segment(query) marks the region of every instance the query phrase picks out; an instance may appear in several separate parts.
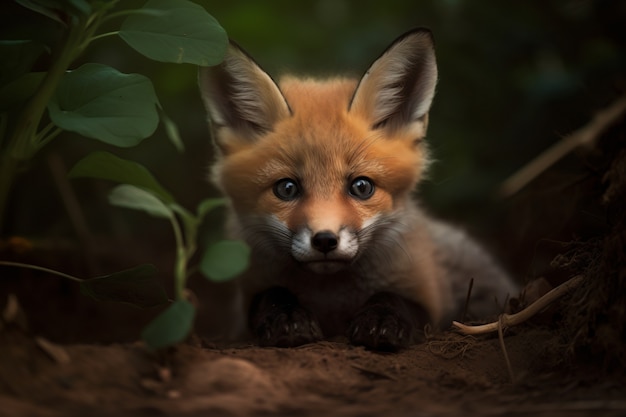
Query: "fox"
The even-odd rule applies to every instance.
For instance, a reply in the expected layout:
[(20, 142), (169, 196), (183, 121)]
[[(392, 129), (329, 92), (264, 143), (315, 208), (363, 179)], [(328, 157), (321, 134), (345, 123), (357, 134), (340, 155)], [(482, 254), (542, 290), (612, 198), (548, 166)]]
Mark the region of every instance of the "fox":
[(429, 114), (439, 76), (431, 30), (418, 27), (400, 36), (375, 60), (360, 79), (345, 77), (315, 78), (286, 75), (277, 82), (239, 45), (231, 40), (221, 65), (199, 68), (199, 86), (217, 152), (212, 168), (212, 180), (226, 198), (228, 207), (228, 237), (245, 241), (250, 247), (249, 267), (237, 280), (238, 291), (234, 327), (242, 338), (252, 338), (261, 346), (291, 347), (338, 337), (347, 338), (348, 343), (377, 351), (397, 351), (424, 340), (425, 327), (440, 328), (466, 309), (468, 289), (473, 282), (469, 309), (476, 318), (499, 313), (502, 307), (498, 302), (517, 292), (517, 285), (493, 257), (463, 230), (430, 216), (418, 200), (416, 189), (424, 179), (432, 158), (425, 140)]

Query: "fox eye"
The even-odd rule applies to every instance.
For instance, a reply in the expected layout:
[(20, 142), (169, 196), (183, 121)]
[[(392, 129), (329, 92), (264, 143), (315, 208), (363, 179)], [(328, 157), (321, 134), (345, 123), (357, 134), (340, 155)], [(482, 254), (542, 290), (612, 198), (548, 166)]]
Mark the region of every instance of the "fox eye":
[(280, 199), (286, 201), (292, 201), (300, 196), (300, 190), (298, 185), (296, 181), (288, 178), (285, 178), (278, 181), (274, 184), (273, 191), (276, 196)]
[(375, 188), (372, 180), (366, 177), (358, 177), (350, 183), (349, 191), (350, 195), (361, 200), (366, 200), (370, 198), (374, 193)]

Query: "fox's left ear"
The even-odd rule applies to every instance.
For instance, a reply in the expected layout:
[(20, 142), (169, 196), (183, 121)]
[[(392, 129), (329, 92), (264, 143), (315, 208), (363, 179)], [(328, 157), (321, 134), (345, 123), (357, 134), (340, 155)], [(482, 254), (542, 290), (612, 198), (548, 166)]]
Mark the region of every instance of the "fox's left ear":
[(359, 82), (350, 104), (349, 110), (369, 120), (373, 129), (385, 129), (394, 132), (405, 129), (415, 130), (419, 137), (424, 135), (427, 122), (427, 115), (434, 96), (437, 79), (437, 69), (432, 34), (428, 29), (415, 29), (396, 39), (388, 48), (371, 66)]
[(214, 125), (218, 129), (217, 144), (224, 150), (230, 148), (233, 135), (222, 135), (218, 133), (223, 128), (227, 129), (246, 141), (251, 142), (272, 130), (275, 124), (282, 119), (289, 116), (291, 112), (289, 106), (277, 85), (265, 71), (242, 49), (235, 43), (231, 41), (229, 45), (223, 62), (217, 66), (200, 68), (199, 73), (199, 83), (203, 100)]

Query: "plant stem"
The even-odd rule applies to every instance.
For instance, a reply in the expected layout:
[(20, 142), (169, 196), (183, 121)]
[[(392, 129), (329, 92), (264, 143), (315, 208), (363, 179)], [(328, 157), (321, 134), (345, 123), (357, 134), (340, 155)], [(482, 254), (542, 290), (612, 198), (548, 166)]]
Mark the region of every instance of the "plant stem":
[(175, 277), (175, 292), (176, 300), (185, 300), (185, 293), (187, 273), (187, 260), (186, 251), (184, 247), (183, 248), (179, 247), (176, 252), (176, 257), (174, 273)]
[(47, 268), (34, 265), (21, 263), (17, 262), (4, 261), (0, 261), (0, 266), (9, 266), (14, 267), (25, 268), (44, 272), (66, 278), (76, 282), (83, 282), (84, 280), (80, 278), (76, 277), (54, 270)]
[(141, 15), (141, 14), (145, 15), (162, 16), (168, 14), (165, 12), (153, 10), (139, 9), (132, 9), (128, 10), (122, 10), (114, 13), (110, 13), (103, 18), (102, 23), (119, 17), (123, 17), (128, 16), (134, 14)]
[(120, 32), (118, 31), (114, 31), (112, 32), (104, 33), (94, 36), (90, 38), (86, 41), (87, 44), (99, 39), (111, 36), (114, 36), (118, 34)]
[(38, 149), (42, 148), (48, 143), (61, 133), (63, 132), (63, 129), (57, 127), (54, 131), (47, 135), (41, 138), (41, 139), (38, 144)]
[(174, 270), (175, 292), (175, 296), (176, 300), (181, 300), (185, 299), (185, 290), (187, 274), (187, 259), (188, 261), (187, 250), (183, 238), (181, 229), (178, 221), (176, 215), (172, 214), (170, 220), (173, 229), (176, 245), (176, 256)]
[(47, 106), (61, 79), (76, 55), (85, 27), (85, 21), (80, 21), (70, 27), (69, 32), (60, 51), (36, 92), (19, 114), (15, 127), (0, 160), (0, 233), (2, 230), (8, 198), (16, 175), (22, 162), (32, 158), (39, 148), (37, 131)]
[(39, 87), (36, 93), (22, 110), (9, 145), (13, 157), (19, 160), (26, 160), (32, 157), (37, 148), (35, 141), (36, 137), (36, 132), (48, 104), (64, 74), (75, 57), (77, 47), (79, 46), (83, 33), (85, 29), (84, 24), (79, 23), (71, 27), (64, 45)]

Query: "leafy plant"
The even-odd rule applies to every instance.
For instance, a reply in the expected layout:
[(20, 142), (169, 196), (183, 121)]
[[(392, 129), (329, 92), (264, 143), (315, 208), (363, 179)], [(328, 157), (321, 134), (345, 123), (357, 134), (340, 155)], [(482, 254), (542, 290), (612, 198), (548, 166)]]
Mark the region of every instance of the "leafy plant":
[[(9, 193), (17, 172), (25, 168), (27, 162), (47, 144), (65, 130), (120, 147), (134, 146), (152, 134), (158, 126), (160, 105), (151, 82), (147, 77), (139, 74), (124, 74), (106, 65), (89, 63), (68, 71), (73, 62), (95, 41), (105, 37), (118, 36), (134, 49), (147, 57), (161, 62), (184, 63), (206, 66), (218, 64), (223, 58), (227, 43), (226, 33), (216, 20), (200, 6), (187, 0), (150, 0), (140, 9), (119, 9), (123, 2), (116, 0), (15, 0), (21, 5), (55, 21), (62, 34), (59, 41), (52, 45), (43, 45), (35, 40), (41, 27), (24, 24), (31, 38), (21, 39), (23, 34), (15, 34), (16, 39), (0, 40), (0, 52), (4, 56), (0, 68), (0, 227), (1, 231)], [(31, 72), (34, 62), (50, 52), (51, 65), (46, 72)], [(181, 144), (171, 121), (164, 116), (163, 120), (171, 138), (180, 149)], [(125, 17), (118, 31), (100, 33), (103, 25)]]
[[(190, 273), (190, 263), (197, 250), (197, 239), (199, 227), (207, 214), (213, 209), (223, 204), (224, 200), (220, 198), (206, 199), (200, 203), (194, 214), (177, 203), (170, 192), (164, 189), (145, 167), (135, 162), (122, 159), (108, 152), (94, 152), (77, 163), (69, 173), (70, 178), (89, 177), (109, 180), (119, 183), (109, 194), (110, 203), (117, 206), (143, 211), (152, 216), (168, 220), (172, 226), (176, 247), (176, 258), (173, 272), (175, 284), (175, 301), (151, 323), (144, 330), (142, 336), (148, 345), (155, 349), (171, 345), (183, 339), (191, 328), (196, 310), (186, 297), (186, 283)], [(201, 257), (199, 268), (203, 275), (214, 281), (221, 281), (231, 279), (245, 270), (248, 264), (249, 249), (243, 242), (224, 240), (208, 246)]]
[[(179, 150), (183, 148), (176, 126), (164, 113), (150, 80), (141, 74), (125, 74), (109, 66), (98, 63), (88, 63), (70, 70), (71, 65), (94, 41), (116, 35), (138, 52), (156, 61), (206, 66), (220, 64), (226, 50), (227, 36), (217, 21), (200, 6), (188, 0), (148, 0), (141, 9), (124, 9), (120, 0), (15, 0), (19, 4), (54, 21), (63, 34), (54, 45), (43, 45), (34, 40), (39, 27), (28, 27), (31, 38), (0, 40), (0, 51), (6, 59), (0, 65), (0, 232), (9, 193), (16, 175), (36, 153), (63, 131), (70, 131), (107, 144), (122, 147), (133, 147), (154, 133), (161, 119), (170, 139)], [(108, 196), (111, 204), (142, 211), (170, 222), (176, 243), (176, 259), (174, 267), (175, 301), (147, 326), (142, 335), (149, 346), (159, 348), (179, 342), (190, 332), (196, 308), (187, 300), (186, 282), (190, 272), (189, 265), (196, 251), (198, 229), (207, 213), (222, 203), (221, 199), (204, 200), (193, 213), (178, 204), (171, 193), (164, 189), (145, 167), (106, 152), (96, 152), (83, 159), (72, 170), (69, 176), (107, 179), (119, 183)], [(141, 266), (111, 275), (84, 280), (62, 273), (31, 265), (11, 264), (41, 270), (81, 282), (81, 292), (98, 300), (123, 301), (143, 307), (164, 302), (164, 293), (153, 285), (154, 267)], [(241, 272), (247, 265), (248, 248), (241, 242), (223, 241), (210, 246), (200, 260), (200, 271), (213, 280), (226, 280)], [(31, 72), (34, 62), (49, 52), (51, 65), (45, 72)], [(124, 17), (118, 31), (102, 32), (101, 27)]]

